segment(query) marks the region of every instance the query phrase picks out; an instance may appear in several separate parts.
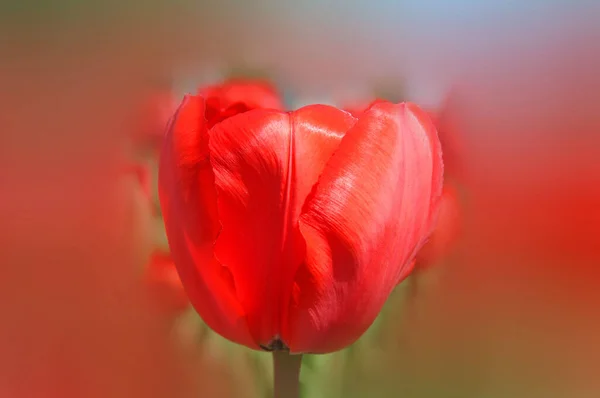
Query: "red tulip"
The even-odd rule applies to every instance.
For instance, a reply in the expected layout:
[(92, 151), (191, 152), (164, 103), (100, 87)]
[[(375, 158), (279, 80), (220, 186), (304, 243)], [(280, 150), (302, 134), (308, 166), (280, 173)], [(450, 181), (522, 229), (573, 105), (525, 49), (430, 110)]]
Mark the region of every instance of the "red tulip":
[(434, 127), (426, 113), (413, 104), (378, 103), (358, 118), (328, 105), (311, 105), (292, 112), (258, 109), (234, 116), (208, 129), (205, 117), (205, 100), (200, 96), (187, 96), (183, 101), (167, 132), (161, 156), (159, 175), (159, 194), (173, 259), (192, 304), (209, 326), (224, 337), (252, 348), (276, 349), (287, 348), (293, 353), (328, 353), (353, 343), (373, 322), (393, 288), (410, 273), (417, 252), (432, 230), (441, 194), (443, 169), (440, 144)]
[(198, 90), (198, 94), (202, 96), (206, 99), (206, 109), (207, 127), (210, 129), (217, 123), (222, 121), (234, 115), (254, 109), (272, 109), (283, 110), (283, 104), (281, 99), (274, 87), (265, 81), (257, 80), (250, 80), (232, 79), (220, 84), (202, 87)]

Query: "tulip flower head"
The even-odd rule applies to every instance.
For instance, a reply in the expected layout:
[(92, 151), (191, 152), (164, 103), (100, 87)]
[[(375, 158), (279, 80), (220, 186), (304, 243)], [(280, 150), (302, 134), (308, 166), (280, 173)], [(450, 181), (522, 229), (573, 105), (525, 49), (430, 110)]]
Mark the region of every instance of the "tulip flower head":
[(377, 102), (357, 118), (332, 106), (310, 105), (289, 113), (273, 109), (254, 109), (228, 118), (210, 127), (207, 118), (208, 100), (201, 96), (186, 96), (168, 127), (162, 151), (159, 172), (159, 196), (172, 256), (192, 305), (211, 328), (226, 338), (254, 349), (287, 350), (291, 353), (326, 353), (342, 349), (355, 341), (372, 323), (395, 286), (410, 274), (418, 251), (432, 231), (437, 215), (443, 180), (443, 168), (440, 143), (434, 126), (426, 113), (413, 104)]

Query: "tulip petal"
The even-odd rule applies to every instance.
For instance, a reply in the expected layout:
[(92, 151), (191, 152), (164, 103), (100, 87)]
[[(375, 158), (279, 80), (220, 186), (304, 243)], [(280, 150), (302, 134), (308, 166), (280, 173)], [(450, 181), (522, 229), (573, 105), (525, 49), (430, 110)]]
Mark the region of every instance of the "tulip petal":
[(266, 347), (280, 335), (286, 314), (294, 275), (304, 256), (304, 243), (297, 229), (297, 222), (301, 207), (330, 157), (339, 144), (343, 135), (356, 121), (350, 114), (328, 106), (317, 105), (303, 108), (290, 114), (272, 110), (253, 110), (230, 118), (218, 124), (211, 130), (210, 151), (218, 197), (218, 209), (222, 230), (215, 246), (215, 254), (219, 261), (231, 270), (239, 299), (247, 316), (251, 332), (258, 343)]
[(290, 306), (289, 333), (284, 337), (292, 352), (326, 353), (340, 349), (354, 342), (372, 323), (395, 285), (411, 271), (416, 252), (430, 233), (431, 205), (437, 203), (441, 191), (442, 175), (441, 151), (434, 126), (422, 110), (411, 104), (378, 103), (372, 106), (345, 135), (337, 150), (325, 167), (319, 181), (305, 203), (298, 225), (306, 243), (306, 257), (295, 278), (295, 291)]
[(195, 96), (186, 96), (169, 124), (161, 154), (159, 174), (159, 195), (167, 234), (172, 255), (183, 284), (192, 304), (206, 323), (216, 332), (229, 339), (253, 348), (257, 348), (249, 333), (243, 310), (235, 294), (235, 290), (229, 271), (215, 260), (213, 253), (213, 245), (220, 227), (217, 216), (216, 195), (213, 172), (210, 164), (208, 150), (208, 134), (204, 115), (205, 109), (204, 98)]

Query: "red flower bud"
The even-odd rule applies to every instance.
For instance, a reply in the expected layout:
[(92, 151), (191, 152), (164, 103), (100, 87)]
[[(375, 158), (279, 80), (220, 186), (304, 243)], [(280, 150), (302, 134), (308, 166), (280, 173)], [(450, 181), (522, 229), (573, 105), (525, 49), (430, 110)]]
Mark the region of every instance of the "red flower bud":
[(192, 304), (208, 325), (224, 337), (252, 348), (288, 348), (292, 352), (324, 353), (338, 350), (352, 343), (371, 325), (393, 288), (411, 272), (416, 254), (432, 230), (441, 195), (443, 169), (440, 145), (435, 128), (426, 113), (413, 104), (381, 102), (374, 105), (358, 118), (333, 107), (321, 105), (308, 106), (293, 112), (259, 109), (233, 116), (209, 129), (205, 116), (206, 102), (202, 96), (189, 96), (184, 99), (168, 130), (162, 152), (159, 174), (159, 194), (173, 259)]

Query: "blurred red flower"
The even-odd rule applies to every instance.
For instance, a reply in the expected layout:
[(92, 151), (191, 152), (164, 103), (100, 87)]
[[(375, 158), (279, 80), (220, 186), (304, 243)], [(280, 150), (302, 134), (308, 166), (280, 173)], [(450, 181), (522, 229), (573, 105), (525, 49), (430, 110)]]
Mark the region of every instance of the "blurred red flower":
[[(267, 81), (248, 79), (231, 79), (217, 84), (198, 87), (198, 93), (206, 98), (206, 115), (209, 129), (215, 124), (233, 115), (254, 109), (284, 109), (283, 102), (274, 86)], [(157, 90), (145, 98), (138, 111), (137, 118), (138, 124), (133, 130), (135, 140), (153, 140), (154, 145), (160, 146), (168, 122), (177, 109), (179, 102), (171, 90)]]
[(173, 262), (169, 253), (155, 251), (151, 256), (147, 269), (146, 276), (149, 288), (152, 289), (153, 295), (157, 300), (157, 306), (169, 312), (178, 312), (183, 311), (189, 306), (189, 301), (186, 294)]
[(167, 90), (156, 91), (147, 97), (140, 107), (137, 116), (138, 125), (133, 130), (133, 138), (135, 142), (149, 142), (153, 145), (160, 145), (167, 123), (174, 113), (177, 107), (178, 103), (171, 91)]
[(150, 191), (151, 189), (150, 174), (148, 169), (145, 165), (140, 163), (134, 162), (123, 161), (120, 170), (122, 174), (129, 175), (133, 175), (135, 179), (139, 185), (145, 198), (149, 200), (151, 195)]
[(453, 184), (445, 184), (443, 189), (438, 219), (435, 225), (435, 228), (430, 238), (417, 255), (416, 267), (419, 269), (424, 269), (433, 264), (437, 263), (452, 251), (458, 239), (461, 225), (459, 195), (458, 191)]
[(254, 109), (270, 109), (283, 110), (284, 108), (282, 100), (274, 87), (266, 81), (258, 80), (231, 79), (219, 84), (207, 86), (199, 88), (198, 93), (206, 99), (206, 109), (205, 113), (207, 121), (207, 127), (210, 129), (217, 123), (239, 113), (242, 113)]
[(272, 110), (253, 110), (230, 118), (209, 129), (205, 117), (206, 102), (202, 96), (187, 96), (168, 129), (161, 157), (159, 176), (160, 200), (173, 257), (192, 304), (208, 325), (224, 337), (252, 348), (274, 349), (286, 347), (292, 352), (326, 353), (340, 349), (354, 342), (373, 322), (393, 288), (411, 272), (416, 253), (429, 235), (440, 204), (443, 168), (439, 141), (434, 127), (426, 113), (413, 104), (379, 102), (358, 118), (330, 106), (311, 105), (292, 112)]

